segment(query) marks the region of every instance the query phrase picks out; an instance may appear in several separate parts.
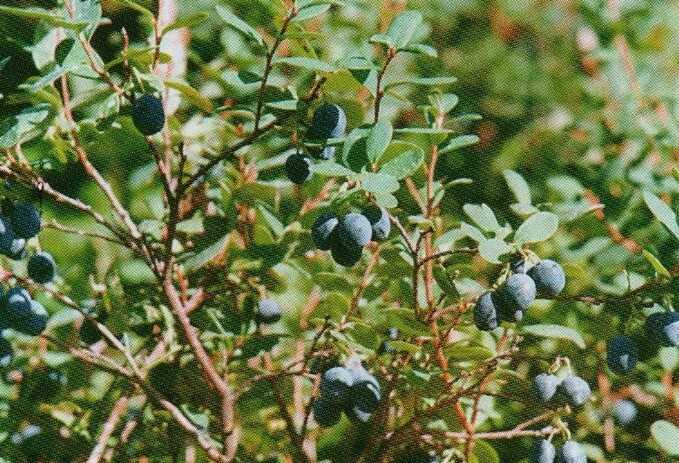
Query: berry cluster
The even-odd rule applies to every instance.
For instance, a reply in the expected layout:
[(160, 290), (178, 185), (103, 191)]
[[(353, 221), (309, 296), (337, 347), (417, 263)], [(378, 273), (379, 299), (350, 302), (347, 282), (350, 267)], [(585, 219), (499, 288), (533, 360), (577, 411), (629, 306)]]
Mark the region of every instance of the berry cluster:
[(566, 441), (558, 450), (549, 440), (543, 440), (536, 442), (530, 461), (533, 463), (562, 463), (586, 463), (587, 460), (585, 452), (581, 445), (578, 442), (571, 440)]
[(517, 322), (522, 320), (525, 312), (532, 302), (538, 297), (554, 297), (561, 293), (565, 286), (565, 274), (562, 267), (556, 261), (545, 259), (529, 268), (526, 261), (522, 260), (512, 265), (512, 272), (501, 287), (496, 290), (484, 293), (478, 300), (474, 310), (474, 321), (479, 330), (491, 331), (497, 328), (502, 321)]
[[(326, 160), (333, 159), (335, 155), (336, 149), (334, 146), (325, 146), (329, 138), (339, 138), (344, 136), (347, 128), (347, 120), (345, 112), (340, 106), (332, 104), (324, 104), (317, 108), (313, 115), (311, 125), (307, 133), (309, 138), (316, 141), (320, 141), (324, 145), (321, 149), (313, 150), (312, 154), (321, 159)], [(302, 154), (297, 153), (289, 156), (286, 161), (285, 170), (288, 177), (294, 184), (301, 184), (311, 177), (311, 172), (310, 168), (312, 161), (309, 157)]]
[(555, 375), (546, 373), (541, 373), (534, 378), (533, 384), (533, 388), (540, 401), (545, 404), (550, 402), (567, 403), (574, 407), (579, 407), (585, 404), (590, 398), (592, 393), (589, 385), (585, 380), (578, 376), (571, 374), (562, 379)]
[(679, 347), (679, 312), (668, 312), (663, 310), (649, 315), (645, 320), (644, 329), (632, 336), (622, 335), (615, 336), (608, 342), (607, 363), (611, 371), (619, 375), (623, 375), (632, 372), (642, 356), (647, 357), (656, 352), (659, 347)]
[(372, 414), (376, 410), (381, 398), (381, 389), (377, 378), (368, 372), (359, 361), (352, 359), (345, 367), (337, 366), (329, 369), (324, 372), (321, 379), (320, 396), (314, 401), (313, 408), (314, 418), (320, 426), (328, 427), (334, 425), (340, 420), (342, 411), (353, 421), (364, 423), (368, 422)]
[[(39, 212), (32, 204), (28, 203), (7, 201), (3, 204), (2, 213), (0, 217), (0, 253), (14, 260), (22, 259), (26, 254), (26, 241), (38, 235), (41, 229), (41, 220)], [(37, 301), (33, 300), (29, 292), (23, 287), (16, 285), (9, 289), (5, 295), (4, 289), (0, 287), (0, 332), (7, 328), (11, 328), (19, 332), (33, 336), (37, 336), (43, 332), (47, 324), (48, 314), (43, 306)], [(34, 281), (42, 284), (50, 282), (54, 278), (56, 267), (54, 260), (48, 252), (38, 252), (30, 257), (27, 264), (28, 275)], [(5, 364), (11, 360), (12, 354), (12, 347), (4, 338), (0, 337), (0, 363)]]
[(363, 248), (371, 241), (382, 241), (387, 238), (391, 230), (391, 225), (388, 212), (384, 209), (370, 204), (362, 213), (351, 212), (339, 219), (335, 214), (329, 213), (323, 214), (318, 217), (312, 226), (311, 232), (313, 240), (317, 248), (321, 250), (329, 250), (334, 260), (341, 265), (347, 267), (355, 265), (361, 258)]

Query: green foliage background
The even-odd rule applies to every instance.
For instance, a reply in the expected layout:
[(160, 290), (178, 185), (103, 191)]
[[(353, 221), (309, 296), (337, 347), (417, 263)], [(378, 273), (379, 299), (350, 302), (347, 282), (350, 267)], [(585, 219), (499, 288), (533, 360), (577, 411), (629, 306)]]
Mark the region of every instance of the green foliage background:
[[(438, 59), (424, 54), (400, 54), (386, 74), (397, 80), (455, 75), (457, 83), (431, 86), (399, 85), (385, 95), (381, 115), (396, 128), (428, 126), (420, 108), (429, 104), (429, 92), (455, 93), (460, 99), (447, 124), (454, 136), (473, 134), (479, 137), (458, 139), (463, 146), (441, 156), (435, 178), (449, 183), (441, 194), (437, 241), (446, 250), (463, 221), (481, 226), (478, 214), (465, 215), (464, 205), (487, 204), (499, 223), (517, 229), (535, 207), (560, 217), (558, 233), (529, 247), (541, 257), (557, 259), (566, 269), (568, 281), (565, 300), (537, 302), (516, 332), (524, 337), (516, 357), (498, 375), (492, 388), (497, 394), (525, 398), (519, 402), (486, 395), (481, 402), (478, 431), (506, 430), (542, 412), (527, 396), (528, 381), (559, 356), (569, 357), (576, 371), (596, 389), (607, 383), (613, 392), (597, 391), (594, 403), (566, 418), (575, 439), (586, 444), (591, 460), (605, 462), (669, 462), (676, 457), (677, 428), (650, 427), (661, 419), (679, 425), (679, 356), (675, 348), (662, 349), (627, 377), (614, 376), (605, 366), (606, 341), (613, 335), (638, 329), (653, 302), (677, 309), (679, 250), (675, 215), (679, 198), (679, 80), (679, 5), (673, 1), (622, 1), (616, 18), (615, 1), (460, 0), (352, 1), (298, 24), (280, 54), (311, 57), (334, 65), (320, 94), (347, 110), (350, 130), (372, 120), (371, 94), (347, 69), (346, 59), (356, 55), (382, 57), (382, 47), (368, 42), (403, 9), (419, 11), (425, 19), (415, 36), (438, 51)], [(318, 175), (300, 189), (292, 189), (282, 170), (294, 133), (308, 122), (307, 107), (274, 135), (264, 137), (243, 153), (243, 165), (231, 158), (211, 175), (204, 190), (193, 192), (192, 213), (179, 224), (182, 246), (179, 259), (192, 282), (215, 294), (192, 319), (210, 350), (242, 348), (243, 353), (230, 368), (238, 385), (261, 372), (246, 361), (277, 344), (273, 361), (279, 368), (293, 357), (298, 339), (310, 341), (326, 315), (336, 323), (347, 311), (371, 254), (350, 272), (338, 269), (329, 258), (308, 256), (313, 247), (307, 230), (320, 209), (299, 213), (304, 199), (317, 197), (328, 178)], [(80, 362), (51, 342), (14, 335), (17, 355), (0, 384), (0, 461), (85, 461), (114, 403), (125, 393), (134, 397), (122, 423), (142, 416), (128, 443), (117, 447), (119, 432), (110, 440), (118, 461), (181, 461), (192, 440), (159, 408), (142, 404), (132, 385)], [(47, 227), (40, 236), (39, 246), (53, 254), (60, 267), (58, 289), (78, 303), (96, 298), (98, 311), (108, 313), (107, 326), (135, 351), (147, 352), (164, 333), (176, 349), (162, 359), (173, 367), (156, 373), (185, 413), (216, 436), (218, 405), (168, 312), (154, 276), (139, 257), (113, 243)], [(246, 71), (261, 74), (265, 61), (255, 45), (216, 14), (215, 5), (225, 6), (271, 42), (282, 22), (279, 0), (177, 0), (180, 18), (192, 18), (181, 106), (167, 122), (175, 146), (182, 142), (190, 167), (233, 144), (250, 124), (260, 85), (248, 81)], [(107, 217), (113, 217), (109, 203), (83, 171), (71, 147), (61, 109), (59, 82), (31, 85), (58, 67), (48, 38), (55, 26), (0, 9), (0, 140), (5, 154), (13, 152), (19, 111), (37, 107), (37, 123), (21, 134), (23, 155), (55, 189), (93, 205)], [(92, 163), (103, 173), (149, 239), (161, 241), (165, 215), (163, 191), (148, 144), (131, 123), (128, 109), (84, 63), (69, 70), (80, 139)], [(428, 330), (388, 311), (412, 298), (408, 268), (398, 245), (386, 245), (375, 267), (357, 320), (346, 337), (338, 332), (331, 343), (342, 358), (356, 349), (376, 368), (390, 363), (376, 353), (388, 327), (400, 322), (413, 339)], [(242, 395), (236, 408), (242, 428), (239, 461), (289, 461), (290, 443), (269, 383), (261, 381)], [(126, 1), (102, 1), (104, 22), (90, 40), (105, 64), (122, 56), (124, 27), (132, 47), (143, 51), (152, 32), (150, 20)], [(501, 267), (477, 255), (461, 255), (440, 267), (437, 290), (451, 302), (469, 301), (498, 277)], [(495, 353), (497, 337), (477, 332), (468, 313), (458, 328), (462, 340), (450, 349), (453, 375), (462, 375)], [(270, 336), (256, 337), (244, 328), (253, 300), (232, 287), (247, 287), (252, 279), (284, 305), (285, 317)], [(282, 103), (305, 95), (314, 82), (314, 73), (296, 66), (277, 66), (272, 73), (266, 111), (279, 114)], [(12, 187), (3, 193), (40, 202), (45, 217), (73, 229), (103, 233), (88, 217), (26, 188)], [(50, 335), (67, 346), (76, 343), (80, 316), (42, 291), (37, 296), (51, 312)], [(528, 454), (532, 439), (478, 441), (473, 462), (518, 462)], [(344, 461), (346, 440), (360, 441), (357, 429), (345, 421), (328, 431), (313, 431), (320, 460)], [(403, 369), (402, 397), (435, 398), (441, 389), (437, 369), (410, 365)], [(624, 396), (636, 400), (641, 415), (631, 428), (614, 428), (615, 448), (604, 444), (611, 399)], [(395, 213), (410, 227), (425, 222), (402, 180)], [(12, 437), (31, 423), (44, 429), (36, 457)], [(253, 241), (243, 250), (233, 238), (244, 214), (253, 214)], [(3, 0), (2, 7), (40, 7), (64, 14), (60, 2)], [(453, 413), (437, 415), (431, 426), (456, 431), (461, 429)], [(430, 135), (401, 133), (398, 137), (426, 149)], [(52, 385), (45, 377), (48, 367), (66, 373), (66, 385)], [(300, 329), (301, 311), (314, 296), (322, 301)], [(141, 74), (153, 54), (147, 50), (131, 60)], [(23, 266), (4, 259), (1, 266), (21, 274)], [(422, 188), (423, 173), (415, 168), (409, 177)], [(576, 301), (575, 295), (590, 295), (603, 305)], [(282, 394), (291, 401), (291, 383), (281, 379)], [(23, 391), (36, 381), (38, 398)], [(419, 405), (402, 400), (406, 415)], [(119, 80), (120, 60), (109, 69)], [(257, 176), (247, 177), (247, 165), (256, 166)], [(670, 209), (659, 209), (653, 198), (660, 198)], [(311, 396), (311, 382), (305, 382), (304, 397)], [(438, 448), (462, 448), (440, 441)], [(160, 83), (142, 76), (149, 88)], [(562, 326), (555, 333), (543, 325)]]

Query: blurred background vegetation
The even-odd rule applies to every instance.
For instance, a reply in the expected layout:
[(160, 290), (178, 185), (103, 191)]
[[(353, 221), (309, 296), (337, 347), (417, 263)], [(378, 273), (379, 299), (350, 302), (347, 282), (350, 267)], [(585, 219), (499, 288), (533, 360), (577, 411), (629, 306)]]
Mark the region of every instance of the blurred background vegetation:
[[(457, 112), (479, 114), (463, 124), (479, 137), (480, 142), (440, 161), (439, 176), (472, 179), (448, 190), (442, 204), (445, 218), (453, 224), (462, 219), (461, 206), (469, 202), (490, 204), (501, 222), (521, 223), (509, 206), (514, 202), (502, 172), (509, 168), (521, 173), (530, 186), (534, 204), (552, 204), (564, 214), (605, 203), (605, 209), (568, 223), (552, 240), (540, 246), (539, 255), (557, 257), (568, 273), (570, 295), (591, 291), (618, 295), (643, 283), (654, 272), (637, 247), (644, 247), (674, 273), (679, 267), (679, 246), (643, 204), (642, 190), (650, 190), (676, 208), (679, 185), (671, 170), (679, 164), (679, 1), (607, 0), (373, 0), (349, 2), (308, 23), (309, 38), (288, 43), (283, 53), (312, 52), (327, 61), (337, 61), (356, 54), (372, 54), (367, 39), (405, 8), (421, 11), (430, 27), (426, 41), (439, 51), (439, 60), (421, 56), (398, 60), (391, 72), (424, 76), (455, 76), (460, 80), (448, 89), (461, 97)], [(28, 393), (17, 396), (17, 388), (7, 381), (2, 386), (4, 415), (1, 428), (0, 462), (38, 461), (14, 433), (28, 423), (40, 425), (50, 436), (45, 445), (61, 461), (76, 461), (88, 452), (97, 429), (114, 402), (111, 377), (92, 382), (91, 373), (53, 354), (46, 362), (68, 373), (68, 393), (50, 383), (55, 381), (42, 367), (31, 381), (48, 381), (37, 388), (40, 394), (56, 389), (61, 396), (36, 399)], [(237, 79), (237, 70), (261, 69), (262, 63), (240, 35), (225, 26), (214, 11), (215, 4), (224, 4), (267, 37), (279, 21), (269, 0), (177, 0), (179, 16), (206, 11), (208, 18), (192, 27), (184, 79), (214, 107), (253, 102), (256, 88)], [(148, 181), (153, 165), (144, 142), (124, 113), (119, 117), (106, 94), (90, 98), (86, 79), (76, 83), (87, 97), (77, 109), (78, 118), (93, 121), (80, 127), (90, 158), (113, 183), (136, 218), (153, 227), (162, 205), (161, 186)], [(649, 440), (649, 425), (671, 409), (664, 406), (668, 376), (676, 395), (677, 355), (670, 352), (627, 380), (612, 386), (638, 401), (643, 413), (635, 428), (619, 432), (616, 449), (605, 449), (601, 421), (605, 408), (578, 418), (576, 437), (590, 445), (590, 455), (603, 462), (669, 462)], [(120, 279), (120, 302), (141, 310), (148, 301), (144, 286), (151, 278), (142, 264), (110, 244), (48, 229), (41, 236), (41, 245), (56, 257), (67, 293), (79, 301), (91, 296), (94, 281), (105, 281), (113, 271)], [(0, 58), (11, 58), (0, 72), (0, 116), (4, 118), (35, 102), (17, 87), (41, 72), (36, 66), (47, 49), (44, 26), (0, 13)], [(526, 353), (548, 358), (561, 354), (577, 359), (581, 373), (594, 385), (598, 384), (603, 341), (616, 332), (621, 315), (615, 310), (602, 311), (572, 302), (555, 311), (540, 310), (530, 317), (580, 330), (592, 348), (586, 352), (551, 341), (526, 342)], [(49, 135), (22, 146), (29, 159), (42, 162), (43, 175), (57, 189), (106, 210), (107, 203), (88, 181), (77, 163), (70, 162), (65, 140)], [(104, 16), (111, 21), (98, 29), (91, 42), (106, 63), (118, 58), (123, 46), (122, 27), (133, 45), (144, 46), (151, 28), (141, 14), (118, 0), (102, 0)], [(157, 423), (142, 428), (122, 462), (145, 454), (154, 462), (168, 461), (184, 447), (175, 427)], [(215, 122), (197, 113), (196, 105), (183, 102), (169, 123), (183, 133), (197, 153), (210, 152)], [(416, 106), (426, 103), (426, 93), (409, 87), (385, 98), (384, 114), (394, 120), (395, 127), (424, 123)], [(367, 110), (365, 94), (350, 81), (331, 77), (324, 89), (326, 98), (340, 102), (348, 112), (351, 128), (362, 123)], [(279, 136), (259, 145), (250, 156), (262, 166), (259, 177), (275, 186), (282, 162), (273, 160), (290, 142)], [(511, 427), (522, 413), (516, 404), (487, 404), (487, 429)], [(493, 444), (503, 463), (525, 455), (530, 442), (520, 440)], [(80, 216), (45, 203), (44, 214), (72, 227), (88, 227)], [(245, 440), (250, 448), (274, 449), (277, 441), (265, 433)], [(2, 0), (2, 5), (56, 7), (56, 1)], [(116, 312), (116, 299), (112, 303), (113, 324), (122, 325), (129, 314)], [(82, 430), (74, 426), (86, 407), (92, 414)], [(15, 367), (29, 368), (36, 358), (26, 354)], [(468, 272), (470, 277), (488, 270), (480, 260)], [(44, 300), (52, 314), (60, 313), (58, 304)], [(408, 209), (408, 193), (400, 192), (401, 207)], [(679, 421), (675, 397), (672, 420)], [(339, 430), (325, 440), (342, 439)], [(258, 404), (254, 397), (244, 408)], [(282, 72), (272, 80), (287, 78)]]

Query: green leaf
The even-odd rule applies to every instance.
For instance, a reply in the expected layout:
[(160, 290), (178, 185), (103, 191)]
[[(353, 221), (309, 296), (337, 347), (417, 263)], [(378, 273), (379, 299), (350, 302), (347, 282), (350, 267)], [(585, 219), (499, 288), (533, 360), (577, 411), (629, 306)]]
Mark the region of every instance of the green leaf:
[(453, 345), (445, 348), (444, 353), (450, 360), (459, 362), (468, 361), (482, 361), (493, 357), (494, 353), (485, 347), (477, 346), (462, 346), (454, 343)]
[(185, 27), (190, 28), (195, 26), (205, 21), (209, 18), (209, 14), (207, 12), (201, 11), (189, 15), (183, 16), (179, 18), (165, 27), (162, 32), (163, 35), (173, 30), (183, 28)]
[(484, 231), (494, 232), (502, 228), (498, 222), (491, 208), (484, 204), (479, 205), (471, 204), (465, 204), (462, 209), (472, 221)]
[(329, 10), (331, 5), (329, 4), (318, 4), (316, 5), (309, 5), (304, 7), (300, 9), (298, 14), (293, 18), (291, 22), (299, 22), (307, 20), (323, 14)]
[(658, 220), (679, 240), (679, 224), (677, 221), (677, 215), (665, 202), (649, 191), (645, 191), (642, 195), (647, 206)]
[(544, 241), (548, 239), (557, 231), (559, 223), (558, 215), (548, 212), (539, 212), (530, 216), (516, 231), (514, 239), (518, 246), (527, 243), (532, 243)]
[(439, 154), (446, 154), (459, 149), (469, 146), (473, 145), (479, 142), (479, 137), (475, 135), (462, 135), (454, 138), (443, 148), (439, 152)]
[(119, 0), (122, 4), (144, 15), (149, 19), (154, 19), (154, 14), (149, 10), (143, 6), (137, 3), (133, 0)]
[(479, 242), (479, 253), (483, 259), (492, 264), (500, 264), (499, 256), (512, 252), (513, 248), (500, 239), (493, 238)]
[(477, 440), (474, 445), (473, 458), (476, 458), (477, 463), (501, 463), (500, 457), (494, 447), (489, 443), (485, 441), (481, 440)]
[(390, 89), (394, 87), (405, 85), (432, 86), (439, 86), (450, 85), (456, 83), (458, 79), (455, 77), (440, 77), (418, 78), (414, 77), (388, 83), (385, 86), (385, 90)]
[(374, 193), (374, 199), (378, 206), (388, 209), (394, 208), (398, 206), (398, 201), (396, 197), (390, 193)]
[(181, 81), (172, 79), (165, 80), (165, 85), (178, 91), (184, 95), (191, 103), (205, 112), (213, 112), (213, 107), (212, 102), (207, 97), (203, 96), (200, 92), (189, 85)]
[(586, 345), (585, 341), (581, 334), (577, 330), (559, 325), (547, 324), (539, 324), (520, 327), (521, 331), (536, 336), (548, 338), (568, 340), (572, 342), (582, 349), (585, 349)]
[(275, 59), (274, 60), (274, 64), (278, 65), (283, 64), (295, 67), (298, 67), (314, 71), (323, 72), (333, 72), (337, 70), (336, 66), (314, 58), (302, 57), (280, 57)]
[(46, 102), (35, 106), (24, 109), (18, 114), (8, 118), (0, 122), (0, 147), (5, 148), (10, 148), (16, 145), (22, 141), (22, 137), (31, 131), (48, 117), (50, 106)]
[(90, 24), (88, 21), (76, 20), (72, 20), (50, 12), (50, 11), (38, 8), (26, 8), (12, 7), (0, 5), (0, 13), (34, 20), (44, 21), (50, 25), (78, 31), (84, 29)]
[(399, 180), (403, 179), (415, 173), (424, 161), (425, 155), (423, 150), (416, 146), (412, 145), (412, 148), (402, 152), (392, 159), (383, 164), (379, 171), (381, 173), (388, 174)]
[(366, 153), (369, 161), (375, 163), (384, 153), (392, 140), (393, 132), (393, 128), (390, 122), (386, 121), (378, 121), (371, 129), (366, 141)]
[(225, 235), (214, 243), (209, 246), (198, 253), (187, 258), (183, 263), (185, 268), (189, 271), (197, 270), (207, 264), (221, 253), (228, 240), (228, 235)]
[(359, 179), (360, 179), (362, 188), (366, 191), (373, 193), (391, 193), (397, 191), (399, 188), (399, 183), (397, 179), (390, 175), (382, 173), (376, 173), (368, 172), (360, 175)]
[(399, 352), (417, 353), (421, 350), (420, 346), (406, 342), (398, 340), (389, 340), (388, 342), (390, 347), (394, 349)]
[(660, 420), (653, 423), (650, 428), (652, 436), (661, 448), (671, 456), (675, 456), (679, 455), (679, 427), (665, 420)]
[(401, 49), (409, 45), (419, 27), (421, 26), (423, 19), (421, 13), (414, 11), (405, 11), (398, 15), (392, 22), (385, 34), (390, 37), (396, 48)]
[(257, 204), (256, 208), (260, 215), (260, 216), (277, 238), (280, 238), (283, 234), (285, 230), (285, 226), (281, 223), (275, 215), (267, 209), (267, 207), (262, 204)]
[(514, 195), (518, 203), (528, 205), (532, 203), (531, 195), (529, 187), (527, 183), (521, 175), (512, 170), (507, 169), (503, 171), (503, 175), (510, 189)]
[(257, 31), (226, 8), (218, 4), (215, 8), (216, 8), (218, 14), (227, 24), (258, 44), (260, 46), (264, 48), (266, 46), (262, 38)]
[(322, 161), (312, 165), (310, 168), (310, 171), (318, 174), (324, 176), (342, 176), (353, 177), (355, 174), (355, 172), (335, 162), (331, 161)]
[(652, 253), (644, 249), (642, 253), (644, 257), (653, 267), (658, 274), (659, 275), (669, 278), (671, 278), (671, 274), (660, 261), (659, 259), (655, 257)]

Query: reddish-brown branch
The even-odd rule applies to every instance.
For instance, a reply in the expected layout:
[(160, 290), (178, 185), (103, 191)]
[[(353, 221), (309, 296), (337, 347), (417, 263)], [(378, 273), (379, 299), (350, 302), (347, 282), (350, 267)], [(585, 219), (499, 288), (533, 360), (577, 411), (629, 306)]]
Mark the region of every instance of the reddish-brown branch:
[(98, 463), (103, 456), (108, 444), (108, 442), (122, 416), (127, 410), (129, 402), (129, 398), (126, 395), (116, 401), (109, 416), (103, 425), (102, 430), (97, 443), (86, 462), (89, 463)]

